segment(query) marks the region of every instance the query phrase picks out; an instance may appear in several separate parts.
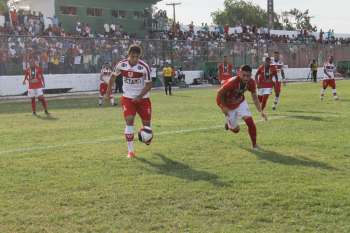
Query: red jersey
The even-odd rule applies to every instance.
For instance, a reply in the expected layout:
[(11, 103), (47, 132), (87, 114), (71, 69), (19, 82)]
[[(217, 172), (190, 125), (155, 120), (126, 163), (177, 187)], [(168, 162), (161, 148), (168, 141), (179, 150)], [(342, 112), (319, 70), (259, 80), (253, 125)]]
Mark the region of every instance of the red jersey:
[(29, 89), (36, 89), (43, 88), (44, 85), (43, 72), (42, 68), (36, 65), (34, 69), (31, 69), (31, 67), (28, 67), (25, 71), (25, 80), (28, 80), (29, 84)]
[(233, 74), (232, 75), (233, 65), (231, 64), (225, 64), (223, 63), (219, 65), (219, 81), (221, 82), (229, 79), (232, 78)]
[(219, 107), (224, 106), (232, 110), (236, 109), (245, 99), (244, 94), (246, 91), (250, 91), (252, 93), (256, 93), (256, 83), (254, 79), (250, 79), (247, 83), (243, 83), (243, 82), (239, 76), (235, 77), (233, 77), (226, 82), (221, 88), (219, 91), (220, 92), (224, 91), (225, 95), (224, 97), (225, 101), (225, 105), (222, 101), (221, 97), (218, 93), (216, 100)]
[(277, 76), (278, 75), (277, 70), (275, 66), (269, 66), (269, 70), (268, 68), (267, 70), (265, 65), (260, 65), (257, 71), (258, 77), (258, 86), (261, 88), (273, 88), (273, 78)]

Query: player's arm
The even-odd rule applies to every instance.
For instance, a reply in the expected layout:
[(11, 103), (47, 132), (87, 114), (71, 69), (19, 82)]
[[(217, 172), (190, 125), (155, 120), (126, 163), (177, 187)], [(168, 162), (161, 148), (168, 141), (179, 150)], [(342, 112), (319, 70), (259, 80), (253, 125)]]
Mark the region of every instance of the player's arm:
[(217, 103), (220, 108), (221, 108), (222, 112), (226, 115), (228, 114), (230, 110), (227, 106), (226, 102), (226, 98), (225, 97), (228, 91), (226, 88), (222, 87), (218, 92), (217, 97)]
[(285, 80), (285, 73), (282, 65), (281, 72), (282, 80)]
[(121, 75), (121, 71), (118, 67), (118, 65), (117, 65), (114, 70), (109, 81), (107, 91), (105, 97), (107, 99), (109, 99), (112, 93), (112, 89), (116, 79), (118, 77)]
[(41, 70), (40, 74), (41, 72), (40, 76), (41, 74), (41, 79), (43, 87), (45, 88), (46, 86), (46, 84), (44, 76), (42, 70)]
[(26, 85), (26, 81), (27, 81), (29, 76), (26, 70), (24, 77), (23, 84), (24, 85)]
[(267, 116), (262, 109), (261, 105), (256, 92), (252, 92), (252, 94), (251, 92), (252, 98), (257, 110), (261, 115), (264, 120), (267, 120)]

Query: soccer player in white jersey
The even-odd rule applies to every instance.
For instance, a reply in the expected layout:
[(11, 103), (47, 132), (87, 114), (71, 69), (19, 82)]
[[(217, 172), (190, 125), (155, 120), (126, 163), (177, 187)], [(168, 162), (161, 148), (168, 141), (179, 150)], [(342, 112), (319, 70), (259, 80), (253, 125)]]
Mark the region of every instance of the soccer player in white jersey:
[(134, 121), (137, 112), (141, 118), (144, 130), (151, 131), (151, 114), (152, 110), (150, 98), (150, 91), (152, 87), (152, 81), (150, 75), (150, 68), (145, 62), (140, 59), (142, 52), (141, 47), (137, 45), (131, 45), (128, 52), (128, 58), (121, 61), (116, 65), (109, 83), (106, 98), (112, 91), (112, 87), (116, 78), (123, 77), (123, 94), (121, 101), (124, 117), (126, 124), (125, 133), (128, 149), (128, 158), (132, 158), (136, 156), (133, 143), (134, 139)]
[(332, 56), (330, 56), (328, 60), (324, 65), (324, 73), (325, 75), (322, 82), (321, 96), (321, 100), (323, 100), (325, 92), (328, 86), (330, 86), (333, 90), (333, 96), (335, 100), (337, 100), (339, 99), (337, 95), (335, 78), (338, 74), (339, 75), (336, 71), (336, 66), (334, 63), (334, 57)]
[(274, 86), (275, 98), (272, 110), (276, 110), (277, 106), (279, 102), (281, 90), (281, 80), (280, 80), (282, 77), (282, 81), (285, 86), (285, 75), (283, 67), (284, 67), (284, 63), (283, 63), (280, 58), (280, 54), (277, 50), (275, 53), (274, 51), (274, 56), (270, 65), (275, 67), (277, 71), (277, 75), (274, 81)]
[[(99, 106), (102, 106), (104, 97), (106, 95), (110, 79), (112, 74), (112, 70), (109, 64), (107, 63), (102, 67), (100, 76), (99, 99)], [(115, 106), (115, 103), (113, 94), (112, 93), (109, 97), (109, 100), (112, 106)]]

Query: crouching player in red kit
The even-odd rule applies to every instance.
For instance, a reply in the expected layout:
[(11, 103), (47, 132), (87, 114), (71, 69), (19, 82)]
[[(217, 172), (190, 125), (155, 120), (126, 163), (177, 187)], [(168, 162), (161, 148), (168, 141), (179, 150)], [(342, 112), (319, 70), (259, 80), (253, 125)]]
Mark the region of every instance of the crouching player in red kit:
[[(107, 92), (108, 87), (110, 78), (111, 78), (112, 73), (112, 69), (111, 69), (109, 64), (107, 63), (102, 67), (100, 77), (100, 82), (99, 93), (100, 91), (99, 98), (99, 106), (102, 106), (104, 97)], [(115, 102), (113, 94), (112, 93), (109, 97), (110, 102), (112, 106), (115, 106)]]
[(142, 142), (148, 145), (150, 144), (153, 137), (151, 126), (151, 110), (152, 112), (150, 97), (149, 93), (152, 87), (152, 81), (150, 75), (150, 69), (148, 65), (140, 59), (142, 51), (138, 45), (132, 45), (129, 49), (127, 59), (121, 61), (116, 65), (109, 83), (108, 89), (105, 98), (108, 99), (112, 92), (112, 88), (116, 78), (123, 78), (123, 94), (121, 101), (125, 122), (126, 122), (125, 135), (128, 147), (128, 157), (132, 158), (136, 156), (133, 143), (134, 139), (134, 123), (136, 112), (141, 117), (143, 126), (140, 132), (146, 132), (149, 136), (147, 140)]
[(30, 59), (30, 65), (25, 71), (25, 77), (23, 83), (24, 86), (28, 81), (28, 95), (31, 99), (32, 111), (33, 115), (36, 115), (36, 97), (41, 102), (44, 109), (46, 115), (49, 115), (47, 104), (47, 103), (44, 96), (43, 89), (45, 86), (45, 82), (42, 68), (36, 64), (34, 59)]
[(235, 133), (239, 133), (240, 129), (238, 122), (239, 118), (243, 119), (248, 127), (248, 131), (250, 136), (253, 149), (258, 149), (257, 140), (257, 132), (255, 123), (249, 110), (249, 107), (245, 99), (244, 93), (247, 91), (251, 92), (252, 98), (257, 109), (261, 114), (262, 117), (267, 121), (267, 117), (261, 107), (256, 91), (256, 84), (252, 77), (252, 69), (249, 65), (245, 65), (241, 67), (241, 71), (239, 76), (230, 79), (222, 86), (218, 92), (216, 101), (219, 106), (226, 117), (226, 121), (225, 128)]
[(258, 86), (258, 97), (261, 104), (262, 111), (263, 110), (264, 110), (266, 106), (269, 97), (272, 93), (272, 90), (274, 86), (273, 79), (274, 78), (278, 79), (277, 78), (277, 71), (275, 67), (271, 65), (271, 59), (272, 58), (269, 57), (265, 58), (265, 64), (264, 64), (259, 67), (255, 76), (255, 80)]

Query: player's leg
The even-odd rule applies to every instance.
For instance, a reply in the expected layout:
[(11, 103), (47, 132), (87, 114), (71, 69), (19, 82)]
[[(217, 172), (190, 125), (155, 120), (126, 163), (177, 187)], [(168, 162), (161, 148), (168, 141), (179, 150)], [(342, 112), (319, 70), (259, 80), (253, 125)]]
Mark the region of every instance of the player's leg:
[(122, 96), (121, 102), (123, 110), (124, 118), (126, 123), (125, 132), (125, 136), (128, 148), (128, 157), (130, 158), (135, 157), (134, 144), (133, 146), (134, 136), (134, 121), (136, 113), (136, 109), (134, 104), (131, 99), (123, 97)]
[(36, 115), (36, 101), (35, 94), (33, 89), (28, 89), (28, 96), (31, 100), (31, 104), (32, 112), (33, 115)]
[[(150, 131), (152, 131), (151, 125), (152, 111), (152, 106), (151, 102), (149, 98), (142, 99), (142, 100), (136, 104), (136, 109), (142, 121), (143, 127), (144, 128)], [(151, 138), (151, 141), (146, 145), (150, 145), (152, 140)]]
[(229, 130), (234, 133), (239, 133), (240, 129), (240, 127), (238, 123), (238, 112), (235, 108), (235, 110), (232, 110), (227, 114), (226, 119), (226, 123), (225, 127), (228, 131)]
[(276, 110), (278, 104), (279, 104), (281, 89), (281, 82), (274, 82), (274, 84), (275, 98), (274, 103), (272, 109), (275, 110)]
[(99, 97), (98, 102), (99, 106), (102, 106), (103, 102), (104, 96), (106, 93), (107, 89), (105, 84), (103, 83), (100, 84), (99, 93)]
[(328, 80), (323, 80), (322, 82), (321, 93), (320, 97), (321, 101), (325, 98), (324, 97), (326, 90), (328, 86)]
[(39, 100), (42, 104), (44, 110), (47, 115), (49, 114), (48, 109), (48, 105), (43, 93), (42, 89), (37, 89), (38, 98)]
[(334, 100), (338, 100), (340, 98), (337, 96), (336, 83), (334, 79), (333, 79), (331, 80), (330, 81), (330, 85), (332, 89), (333, 95)]
[(260, 103), (262, 103), (263, 97), (263, 89), (262, 88), (258, 88), (258, 98)]
[(238, 114), (245, 122), (248, 128), (248, 132), (251, 140), (251, 142), (253, 149), (257, 148), (257, 131), (255, 123), (252, 117), (252, 115), (249, 109), (249, 107), (246, 101), (242, 102), (238, 109)]
[(172, 80), (173, 79), (169, 78), (169, 85), (168, 83), (169, 87), (168, 85), (169, 92), (169, 95), (172, 95)]
[(168, 95), (168, 78), (166, 77), (164, 77), (164, 84), (165, 90), (165, 94)]
[(111, 106), (115, 106), (116, 104), (115, 105), (115, 100), (114, 95), (111, 94), (109, 98), (110, 98), (110, 100)]
[(268, 98), (269, 98), (269, 94), (264, 94), (266, 95), (263, 95), (261, 104), (262, 110), (264, 110), (267, 104)]

